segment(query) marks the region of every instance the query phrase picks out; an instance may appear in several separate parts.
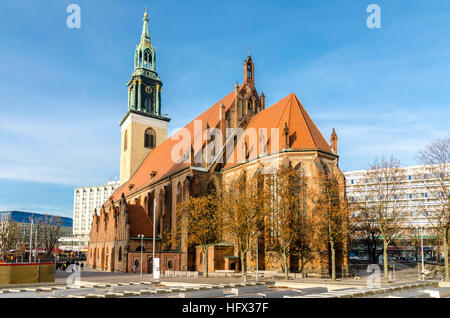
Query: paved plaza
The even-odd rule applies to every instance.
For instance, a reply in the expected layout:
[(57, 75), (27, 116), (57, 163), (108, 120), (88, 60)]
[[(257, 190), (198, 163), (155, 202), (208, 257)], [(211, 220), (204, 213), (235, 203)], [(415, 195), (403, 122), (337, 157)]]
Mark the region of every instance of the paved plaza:
[(335, 281), (324, 279), (308, 279), (300, 278), (287, 280), (281, 279), (260, 278), (256, 282), (254, 276), (250, 276), (249, 280), (243, 284), (242, 277), (163, 277), (158, 281), (153, 280), (152, 275), (148, 274), (141, 275), (132, 273), (113, 273), (94, 270), (85, 270), (80, 273), (79, 280), (73, 280), (73, 273), (57, 271), (55, 283), (33, 285), (0, 286), (0, 298), (450, 298), (450, 285), (438, 281), (402, 280), (394, 281), (388, 284), (381, 283), (377, 288), (368, 288), (366, 279), (342, 279)]

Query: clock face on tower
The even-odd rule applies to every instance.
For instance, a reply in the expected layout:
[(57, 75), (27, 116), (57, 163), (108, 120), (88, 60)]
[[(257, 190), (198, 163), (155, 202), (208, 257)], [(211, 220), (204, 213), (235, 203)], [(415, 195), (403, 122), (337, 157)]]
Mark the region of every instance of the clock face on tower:
[(149, 95), (152, 91), (152, 88), (151, 87), (147, 85), (145, 88), (145, 90)]

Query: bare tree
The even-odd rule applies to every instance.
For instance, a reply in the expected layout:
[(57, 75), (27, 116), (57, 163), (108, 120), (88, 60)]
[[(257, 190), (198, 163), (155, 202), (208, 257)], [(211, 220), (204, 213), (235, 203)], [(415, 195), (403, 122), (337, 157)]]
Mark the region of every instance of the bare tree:
[(450, 282), (449, 271), (449, 265), (448, 256), (450, 232), (450, 136), (442, 138), (435, 140), (427, 146), (417, 155), (417, 159), (421, 164), (425, 165), (431, 182), (424, 178), (424, 185), (432, 197), (439, 203), (437, 207), (426, 216), (436, 233), (440, 239), (444, 254), (445, 280)]
[(373, 209), (369, 209), (367, 205), (367, 200), (358, 201), (351, 204), (351, 209), (353, 213), (351, 220), (352, 222), (353, 232), (355, 236), (355, 239), (359, 239), (365, 243), (366, 245), (370, 263), (375, 265), (377, 262), (378, 254), (377, 252), (379, 243), (381, 242), (382, 238), (381, 232), (377, 223), (377, 218), (375, 214)]
[(10, 215), (6, 216), (0, 216), (0, 252), (3, 261), (7, 253), (11, 250), (16, 247), (19, 241), (20, 233), (20, 229), (18, 224), (14, 221)]
[(247, 185), (245, 177), (239, 180), (235, 180), (227, 184), (223, 183), (218, 191), (219, 195), (219, 200), (218, 210), (220, 213), (220, 223), (223, 229), (223, 233), (231, 239), (235, 241), (236, 246), (240, 256), (243, 280), (247, 281), (247, 254), (251, 246), (251, 241), (255, 233), (261, 230), (264, 222), (265, 214), (264, 204), (265, 200), (261, 196), (263, 187), (259, 186), (258, 182), (249, 182)]
[(196, 198), (192, 197), (187, 201), (180, 203), (177, 207), (177, 218), (179, 221), (179, 225), (184, 219), (187, 226), (187, 231), (184, 243), (185, 243), (187, 248), (192, 245), (200, 245), (202, 251), (204, 256), (204, 261), (206, 268), (206, 277), (208, 277), (208, 244), (216, 242), (218, 235), (218, 226), (219, 218), (217, 212), (217, 202), (214, 196), (210, 195)]
[(314, 230), (327, 238), (328, 244), (331, 254), (331, 276), (332, 280), (336, 280), (336, 254), (338, 247), (347, 241), (349, 233), (349, 218), (346, 200), (342, 198), (343, 189), (342, 188), (344, 185), (340, 183), (335, 173), (322, 173), (319, 178), (319, 192), (314, 205), (313, 214)]
[(57, 246), (58, 240), (61, 234), (61, 220), (59, 216), (55, 216), (46, 215), (43, 219), (38, 220), (37, 225), (38, 241), (43, 247), (47, 254), (50, 254), (55, 247)]
[(308, 233), (310, 229), (310, 224), (307, 212), (306, 183), (306, 177), (302, 169), (294, 169), (290, 164), (286, 164), (279, 169), (278, 173), (273, 175), (269, 175), (268, 186), (270, 193), (268, 197), (269, 201), (265, 206), (268, 208), (268, 240), (267, 249), (272, 250), (281, 258), (286, 279), (289, 279), (289, 266), (288, 261), (291, 255), (298, 252), (302, 258), (302, 270), (307, 249), (303, 248), (309, 246), (310, 240)]
[(387, 253), (389, 245), (400, 236), (404, 229), (406, 216), (407, 212), (406, 207), (401, 200), (405, 195), (405, 191), (401, 184), (405, 179), (404, 172), (400, 167), (400, 161), (392, 156), (390, 160), (380, 159), (375, 159), (363, 177), (364, 181), (354, 187), (359, 195), (357, 199), (359, 206), (362, 207), (361, 214), (362, 217), (367, 216), (369, 219), (364, 221), (377, 225), (382, 238), (383, 244), (384, 280), (387, 284), (389, 282), (388, 269), (388, 260)]

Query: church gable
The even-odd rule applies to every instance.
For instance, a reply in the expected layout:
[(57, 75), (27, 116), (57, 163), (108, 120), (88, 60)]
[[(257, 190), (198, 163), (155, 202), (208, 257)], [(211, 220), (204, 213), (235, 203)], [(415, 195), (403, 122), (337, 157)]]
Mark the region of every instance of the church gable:
[(229, 159), (224, 166), (224, 170), (230, 168), (244, 162), (253, 160), (265, 155), (278, 153), (283, 150), (298, 151), (321, 151), (332, 154), (330, 147), (294, 93), (292, 93), (283, 99), (252, 117), (246, 127), (246, 132), (236, 140), (233, 151)]

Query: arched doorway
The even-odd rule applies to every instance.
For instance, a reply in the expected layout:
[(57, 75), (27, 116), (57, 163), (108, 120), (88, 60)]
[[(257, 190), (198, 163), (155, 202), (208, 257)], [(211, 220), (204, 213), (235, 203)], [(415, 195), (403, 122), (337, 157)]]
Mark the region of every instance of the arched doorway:
[(135, 271), (136, 273), (140, 271), (139, 267), (140, 265), (140, 263), (138, 259), (135, 259), (134, 262)]

